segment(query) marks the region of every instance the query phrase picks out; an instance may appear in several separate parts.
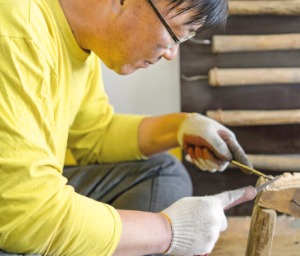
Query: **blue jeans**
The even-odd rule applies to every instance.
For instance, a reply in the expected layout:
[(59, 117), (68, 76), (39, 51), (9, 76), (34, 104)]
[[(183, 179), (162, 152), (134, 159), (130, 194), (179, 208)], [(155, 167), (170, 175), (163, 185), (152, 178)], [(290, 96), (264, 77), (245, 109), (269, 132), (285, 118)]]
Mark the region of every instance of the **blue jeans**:
[[(164, 209), (180, 198), (192, 195), (192, 185), (190, 177), (182, 163), (172, 156), (168, 154), (161, 154), (144, 161), (138, 161), (109, 164), (98, 164), (85, 166), (65, 167), (63, 175), (68, 179), (68, 183), (74, 187), (76, 192), (101, 202), (107, 203), (118, 209), (138, 210), (143, 211), (158, 212)], [(3, 254), (0, 251), (0, 256), (7, 255), (12, 256), (12, 254)]]

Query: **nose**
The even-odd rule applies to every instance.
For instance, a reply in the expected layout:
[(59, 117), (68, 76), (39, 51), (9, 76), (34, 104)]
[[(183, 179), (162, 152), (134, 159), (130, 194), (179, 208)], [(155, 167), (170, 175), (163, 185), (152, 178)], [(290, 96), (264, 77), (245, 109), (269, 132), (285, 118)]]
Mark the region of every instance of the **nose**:
[(179, 45), (175, 45), (177, 46), (174, 46), (170, 48), (165, 50), (164, 54), (161, 56), (167, 60), (170, 60), (168, 61), (175, 59), (176, 55), (177, 56), (179, 48)]

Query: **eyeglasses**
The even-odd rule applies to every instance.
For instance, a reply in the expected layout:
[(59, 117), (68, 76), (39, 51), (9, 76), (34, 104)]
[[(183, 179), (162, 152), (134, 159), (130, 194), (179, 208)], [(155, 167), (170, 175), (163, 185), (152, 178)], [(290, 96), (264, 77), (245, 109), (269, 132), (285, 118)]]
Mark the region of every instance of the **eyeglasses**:
[(196, 32), (192, 31), (187, 34), (186, 36), (182, 37), (177, 37), (171, 29), (160, 13), (154, 5), (152, 1), (153, 0), (148, 0), (149, 3), (152, 8), (156, 14), (158, 18), (159, 18), (163, 25), (166, 29), (174, 41), (175, 42), (168, 45), (167, 44), (167, 49), (169, 49), (184, 42), (188, 40), (196, 35)]

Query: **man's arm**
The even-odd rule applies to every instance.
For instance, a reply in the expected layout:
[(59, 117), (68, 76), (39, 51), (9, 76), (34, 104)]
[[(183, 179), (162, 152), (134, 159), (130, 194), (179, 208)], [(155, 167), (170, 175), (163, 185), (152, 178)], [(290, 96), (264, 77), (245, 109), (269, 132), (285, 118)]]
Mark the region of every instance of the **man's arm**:
[(117, 210), (121, 218), (123, 229), (120, 241), (114, 255), (131, 256), (136, 256), (163, 253), (179, 256), (192, 255), (203, 255), (211, 252), (215, 244), (219, 237), (219, 233), (227, 228), (227, 221), (223, 210), (229, 208), (233, 205), (245, 202), (251, 200), (256, 196), (256, 192), (255, 188), (246, 187), (235, 190), (227, 191), (213, 196), (197, 197), (186, 197), (179, 200), (160, 213), (154, 213), (135, 211)]
[(230, 160), (234, 159), (247, 165), (251, 166), (242, 148), (236, 139), (234, 133), (224, 126), (217, 122), (203, 115), (196, 113), (186, 114), (188, 113), (176, 113), (154, 117), (147, 117), (142, 120), (139, 130), (138, 139), (139, 146), (142, 153), (147, 156), (179, 146), (184, 150), (187, 156), (187, 160), (196, 165), (199, 169), (208, 170), (212, 172), (219, 171), (223, 171), (227, 166)]
[(176, 113), (154, 117), (147, 117), (143, 119), (140, 126), (139, 133), (139, 137), (138, 139), (141, 152), (146, 156), (149, 156), (153, 154), (168, 150), (175, 147), (178, 147), (179, 145), (177, 138), (177, 132), (181, 124), (186, 118), (188, 114), (184, 113)]
[(137, 256), (150, 254), (155, 253), (162, 253), (167, 251), (171, 243), (172, 237), (171, 227), (169, 222), (166, 217), (159, 213), (155, 213), (136, 211), (122, 210), (118, 210), (122, 221), (122, 233), (120, 242), (114, 255), (116, 256), (120, 255), (125, 256)]

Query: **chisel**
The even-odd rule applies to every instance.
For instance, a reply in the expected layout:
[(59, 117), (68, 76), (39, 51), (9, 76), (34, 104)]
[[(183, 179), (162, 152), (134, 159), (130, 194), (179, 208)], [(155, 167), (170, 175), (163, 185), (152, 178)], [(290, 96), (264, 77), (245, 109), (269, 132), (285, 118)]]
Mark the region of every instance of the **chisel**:
[(278, 176), (268, 181), (257, 187), (251, 186), (244, 187), (245, 193), (238, 199), (233, 202), (229, 205), (224, 208), (224, 210), (227, 210), (235, 206), (243, 203), (249, 201), (253, 200), (257, 195), (260, 192), (265, 189), (280, 178), (282, 176)]

